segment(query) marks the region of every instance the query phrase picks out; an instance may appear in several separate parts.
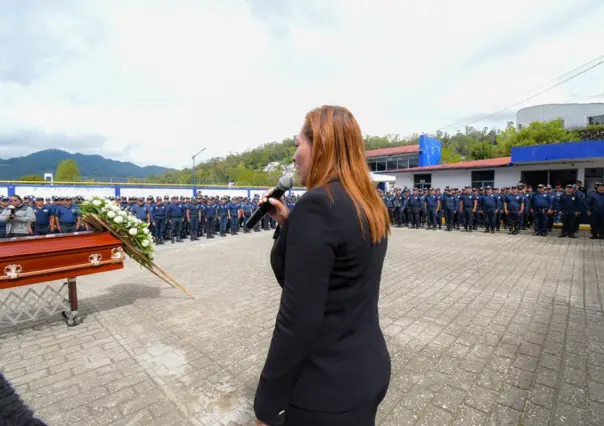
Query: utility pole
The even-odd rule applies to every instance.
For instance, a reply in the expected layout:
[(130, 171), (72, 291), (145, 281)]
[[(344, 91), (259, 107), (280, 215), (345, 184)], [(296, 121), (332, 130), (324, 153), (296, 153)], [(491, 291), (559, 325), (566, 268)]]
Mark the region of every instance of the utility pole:
[(196, 187), (196, 183), (195, 164), (195, 160), (197, 156), (206, 150), (206, 148), (202, 148), (201, 150), (194, 155), (192, 155), (192, 182), (193, 186), (194, 198), (197, 194)]

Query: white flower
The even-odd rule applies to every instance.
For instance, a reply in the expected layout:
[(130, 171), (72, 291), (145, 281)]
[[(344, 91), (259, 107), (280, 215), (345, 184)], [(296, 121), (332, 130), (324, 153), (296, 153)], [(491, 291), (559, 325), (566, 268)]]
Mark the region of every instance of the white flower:
[(107, 214), (107, 216), (111, 219), (115, 217), (116, 216), (115, 212), (111, 211), (108, 211)]
[(148, 228), (144, 228), (143, 231), (144, 234), (147, 235), (151, 232), (149, 230)]
[(114, 222), (119, 224), (123, 222), (124, 220), (125, 219), (121, 216), (117, 216), (114, 218)]
[(130, 228), (129, 231), (128, 231), (131, 236), (136, 236), (138, 232), (136, 228)]
[(151, 244), (150, 243), (146, 238), (144, 241), (143, 239), (141, 243), (143, 247), (147, 247)]
[(98, 199), (94, 199), (92, 202), (93, 205), (97, 207), (102, 205), (103, 203), (104, 202)]
[(154, 258), (154, 254), (152, 253), (148, 253), (148, 257), (149, 259), (153, 259)]
[(120, 211), (119, 213), (118, 211), (118, 215), (125, 217), (127, 217), (128, 213), (124, 211)]

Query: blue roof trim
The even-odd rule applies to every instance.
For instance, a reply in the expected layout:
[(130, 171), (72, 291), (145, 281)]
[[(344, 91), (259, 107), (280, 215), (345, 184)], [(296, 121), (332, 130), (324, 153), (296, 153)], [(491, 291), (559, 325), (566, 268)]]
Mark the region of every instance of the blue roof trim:
[(596, 158), (604, 158), (604, 140), (572, 142), (553, 144), (517, 147), (513, 147), (511, 151), (511, 160), (513, 164), (561, 161), (584, 160)]

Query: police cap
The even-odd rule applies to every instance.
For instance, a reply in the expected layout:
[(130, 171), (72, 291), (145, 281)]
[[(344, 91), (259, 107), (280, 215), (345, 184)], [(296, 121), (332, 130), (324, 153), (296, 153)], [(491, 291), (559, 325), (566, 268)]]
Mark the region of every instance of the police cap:
[(516, 186), (511, 186), (510, 189), (518, 189), (518, 187)]
[(604, 186), (604, 183), (602, 182), (598, 182), (594, 185), (597, 187)]
[[(538, 184), (538, 186), (536, 187), (540, 188), (544, 188), (546, 187), (542, 184)], [(530, 185), (529, 188), (531, 188)]]
[(489, 190), (487, 189), (494, 189), (490, 186), (486, 186), (485, 189)]
[(572, 184), (568, 184), (567, 183), (566, 188), (573, 188), (573, 185)]
[(144, 201), (144, 197), (139, 197), (138, 196), (137, 201)]
[(147, 198), (147, 200), (152, 200), (155, 198), (151, 195), (150, 194)]
[(64, 199), (65, 201), (69, 201), (73, 199), (71, 196), (68, 196), (64, 197)]

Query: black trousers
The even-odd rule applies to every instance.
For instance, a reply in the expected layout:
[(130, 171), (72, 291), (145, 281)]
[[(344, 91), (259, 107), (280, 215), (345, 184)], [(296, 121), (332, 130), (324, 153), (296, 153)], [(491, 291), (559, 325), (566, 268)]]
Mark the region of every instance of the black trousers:
[(452, 228), (454, 224), (454, 210), (452, 209), (445, 208), (444, 211), (445, 222), (447, 227), (447, 229), (452, 229)]
[(469, 208), (463, 210), (463, 227), (467, 229), (472, 228), (473, 224), (473, 216), (474, 216), (473, 212), (471, 208)]
[(172, 217), (168, 220), (170, 221), (171, 229), (171, 239), (173, 240), (177, 239), (181, 239), (181, 234), (182, 218), (180, 217)]
[(494, 209), (486, 209), (488, 210), (484, 210), (484, 221), (485, 229), (488, 230), (494, 230), (496, 225), (496, 210)]
[(351, 411), (340, 413), (334, 413), (311, 411), (291, 406), (287, 408), (286, 413), (285, 426), (376, 426), (376, 416), (378, 407), (384, 398), (387, 392), (387, 387), (377, 397), (375, 401), (370, 403), (365, 407)]
[(436, 228), (437, 224), (437, 215), (436, 208), (434, 207), (428, 207), (427, 211), (428, 215), (428, 227), (431, 228)]
[(534, 222), (535, 232), (539, 233), (543, 233), (547, 232), (548, 228), (548, 224), (547, 219), (548, 221), (547, 209), (535, 209), (533, 214), (533, 218)]
[(420, 210), (418, 209), (412, 209), (414, 208), (410, 209), (411, 219), (411, 225), (414, 227), (419, 227), (420, 223)]
[(568, 235), (576, 233), (576, 223), (577, 219), (576, 215), (572, 213), (567, 213), (569, 214), (564, 214), (563, 216), (562, 223), (563, 221), (562, 232), (563, 234)]
[(508, 222), (509, 230), (510, 232), (515, 231), (519, 232), (521, 227), (521, 215), (519, 211), (508, 211)]
[(601, 238), (603, 238), (604, 236), (604, 213), (596, 212), (592, 212), (591, 217), (591, 224), (592, 234)]

